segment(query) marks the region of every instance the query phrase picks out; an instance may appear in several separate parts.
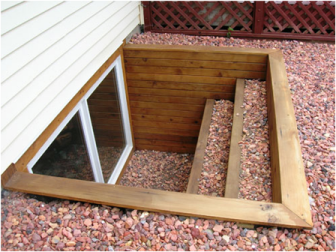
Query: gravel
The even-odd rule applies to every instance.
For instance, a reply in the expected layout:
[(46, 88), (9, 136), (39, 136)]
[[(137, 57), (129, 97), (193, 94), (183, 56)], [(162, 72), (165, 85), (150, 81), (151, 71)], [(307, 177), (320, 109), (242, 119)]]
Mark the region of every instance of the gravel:
[(210, 130), (205, 151), (204, 161), (199, 186), (198, 194), (208, 195), (212, 196), (223, 197), (225, 192), (225, 184), (227, 173), (229, 152), (230, 148), (231, 135), (233, 115), (233, 102), (224, 100), (220, 100), (215, 102), (210, 126)]
[[(313, 230), (302, 230), (257, 226), (253, 229), (238, 227), (236, 223), (179, 216), (124, 209), (86, 203), (46, 198), (35, 198), (30, 195), (2, 190), (1, 207), (1, 250), (127, 250), (242, 250), (322, 250), (335, 251), (335, 104), (335, 45), (330, 43), (319, 43), (279, 40), (253, 40), (230, 38), (202, 37), (181, 35), (144, 33), (133, 37), (132, 43), (161, 44), (173, 44), (244, 47), (259, 48), (277, 48), (283, 51), (298, 128), (314, 226)], [(259, 193), (253, 194), (253, 198), (263, 197), (263, 200), (271, 200), (268, 194), (268, 180), (264, 179), (262, 187), (253, 184), (254, 190)], [(243, 166), (253, 157), (248, 149), (242, 159)], [(253, 174), (246, 165), (241, 177), (243, 182), (247, 174)], [(163, 190), (185, 190), (179, 187), (171, 187), (169, 182)], [(247, 137), (241, 141), (241, 146), (253, 140), (253, 138)], [(255, 147), (257, 154), (264, 140), (260, 140)], [(267, 155), (260, 162), (266, 164), (268, 152), (263, 152)], [(252, 89), (256, 82), (251, 80), (251, 84), (246, 83), (248, 89), (250, 84)], [(183, 156), (177, 164), (182, 164), (184, 157), (190, 161), (189, 157)], [(259, 121), (263, 125), (262, 115)], [(241, 189), (240, 196), (245, 197)]]
[(265, 201), (272, 202), (270, 155), (268, 127), (267, 115), (266, 92), (266, 81), (250, 80), (246, 80), (244, 92), (244, 100), (243, 104), (244, 108), (243, 117), (243, 137), (239, 144), (241, 148), (241, 168), (239, 190), (239, 194), (238, 198), (252, 200)]
[(186, 190), (193, 159), (193, 155), (189, 154), (182, 154), (143, 150), (136, 150), (129, 163), (120, 181), (120, 184), (126, 186), (164, 190), (168, 191), (185, 192)]

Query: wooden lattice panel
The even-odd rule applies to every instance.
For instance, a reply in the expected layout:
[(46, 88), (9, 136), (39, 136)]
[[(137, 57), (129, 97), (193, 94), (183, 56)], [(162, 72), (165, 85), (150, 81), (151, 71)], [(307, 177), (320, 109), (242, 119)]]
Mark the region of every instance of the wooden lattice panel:
[(272, 1), (266, 3), (265, 7), (264, 26), (263, 32), (272, 33), (292, 33), (301, 34), (324, 35), (330, 35), (335, 34), (335, 6), (332, 6), (329, 2), (325, 2), (321, 5), (317, 5), (317, 3), (312, 1), (308, 4), (303, 4), (303, 2), (296, 2), (295, 4), (291, 4), (285, 1), (279, 4)]
[(161, 2), (157, 1), (150, 4), (151, 20), (155, 29), (188, 30), (226, 30), (230, 27), (234, 30), (252, 32), (253, 14), (253, 4), (249, 2), (237, 3), (239, 2)]

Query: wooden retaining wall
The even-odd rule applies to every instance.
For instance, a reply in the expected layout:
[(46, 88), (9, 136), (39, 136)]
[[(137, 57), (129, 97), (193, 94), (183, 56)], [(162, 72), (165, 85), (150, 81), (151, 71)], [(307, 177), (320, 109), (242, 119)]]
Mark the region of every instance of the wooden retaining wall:
[(136, 149), (153, 149), (159, 151), (186, 153), (194, 153), (204, 109), (206, 99), (225, 99), (234, 100), (236, 78), (252, 79), (265, 79), (266, 74), (267, 50), (249, 49), (238, 50), (231, 48), (222, 48), (155, 45), (133, 45), (129, 44), (124, 47), (126, 74), (130, 103)]

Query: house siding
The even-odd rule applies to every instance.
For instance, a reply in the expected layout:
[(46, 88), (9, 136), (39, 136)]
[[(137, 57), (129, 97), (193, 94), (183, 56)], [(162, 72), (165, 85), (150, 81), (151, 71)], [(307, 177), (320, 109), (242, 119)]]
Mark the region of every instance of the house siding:
[(139, 6), (140, 2), (17, 2), (2, 4), (1, 11), (1, 72), (1, 173), (20, 157), (60, 112), (72, 98), (99, 68), (116, 50), (122, 43), (125, 38), (140, 22)]

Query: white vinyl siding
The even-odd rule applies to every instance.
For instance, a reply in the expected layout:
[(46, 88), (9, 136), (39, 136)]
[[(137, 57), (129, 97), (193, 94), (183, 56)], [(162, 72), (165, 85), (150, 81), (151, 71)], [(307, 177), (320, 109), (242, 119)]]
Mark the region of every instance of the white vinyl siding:
[[(99, 68), (115, 51), (122, 43), (123, 39), (139, 24), (139, 2), (57, 2), (37, 8), (42, 12), (38, 14), (32, 5), (26, 11), (34, 10), (34, 16), (27, 14), (20, 19), (26, 23), (19, 24), (14, 22), (5, 26), (8, 31), (2, 35), (2, 57), (1, 118), (1, 142), (2, 172), (13, 162), (22, 155), (72, 98)], [(26, 2), (5, 9), (2, 14), (2, 23), (7, 21), (4, 14), (8, 11), (12, 12), (9, 16), (13, 17), (15, 9), (24, 6)], [(40, 2), (29, 2), (36, 5)], [(18, 40), (18, 42), (11, 43), (12, 40)], [(25, 31), (22, 34), (16, 30)]]

